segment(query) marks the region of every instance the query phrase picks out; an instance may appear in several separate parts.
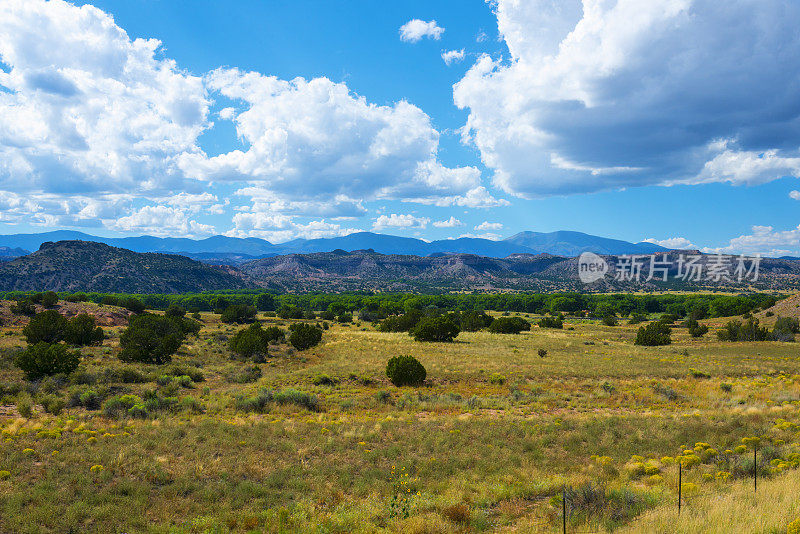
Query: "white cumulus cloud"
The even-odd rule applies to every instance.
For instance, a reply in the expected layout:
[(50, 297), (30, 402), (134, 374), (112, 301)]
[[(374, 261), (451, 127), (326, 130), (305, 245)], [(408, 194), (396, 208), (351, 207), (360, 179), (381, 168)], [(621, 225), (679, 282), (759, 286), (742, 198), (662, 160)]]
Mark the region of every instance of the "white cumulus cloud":
[(390, 229), (424, 229), (431, 220), (425, 217), (417, 217), (410, 214), (393, 214), (387, 215), (380, 215), (375, 221), (372, 227), (375, 231)]
[(413, 19), (402, 25), (399, 31), (400, 39), (405, 42), (417, 43), (424, 38), (430, 38), (436, 40), (440, 39), (445, 29), (439, 26), (435, 20), (425, 21), (418, 19)]
[(682, 237), (673, 237), (669, 238), (663, 239), (648, 238), (643, 240), (643, 242), (651, 243), (670, 249), (697, 249), (698, 247), (693, 244), (689, 239)]
[(448, 65), (454, 63), (463, 61), (465, 57), (465, 52), (463, 48), (459, 50), (447, 50), (442, 52), (441, 56), (444, 62)]
[(449, 219), (440, 221), (435, 221), (432, 223), (434, 227), (441, 228), (452, 228), (462, 226), (465, 224), (458, 219), (453, 216), (452, 215)]
[(498, 59), (483, 55), (454, 88), (454, 103), (469, 112), (462, 139), (480, 149), (482, 160), (493, 172), (494, 184), (511, 194), (527, 197), (593, 191), (649, 184), (728, 182), (739, 184), (758, 184), (784, 176), (800, 176), (800, 94), (796, 89), (800, 83), (800, 35), (795, 29), (800, 16), (800, 4), (792, 0), (652, 0), (645, 2), (637, 0), (497, 0), (494, 4), (500, 34), (509, 48), (510, 57)]
[(503, 224), (498, 222), (493, 222), (485, 221), (474, 227), (474, 230), (478, 231), (499, 230), (503, 228)]

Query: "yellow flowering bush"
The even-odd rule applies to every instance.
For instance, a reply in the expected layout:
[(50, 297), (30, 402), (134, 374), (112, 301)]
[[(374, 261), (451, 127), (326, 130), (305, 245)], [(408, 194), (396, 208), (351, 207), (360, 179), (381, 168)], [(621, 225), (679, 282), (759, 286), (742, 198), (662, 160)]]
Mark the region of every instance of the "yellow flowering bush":
[(101, 465), (94, 465), (90, 468), (90, 472), (94, 473), (98, 473), (103, 471), (104, 469), (105, 468)]
[(787, 534), (800, 534), (800, 518), (798, 518), (788, 524), (787, 529)]
[(7, 470), (0, 470), (0, 480), (5, 480), (10, 478), (11, 477), (11, 473)]

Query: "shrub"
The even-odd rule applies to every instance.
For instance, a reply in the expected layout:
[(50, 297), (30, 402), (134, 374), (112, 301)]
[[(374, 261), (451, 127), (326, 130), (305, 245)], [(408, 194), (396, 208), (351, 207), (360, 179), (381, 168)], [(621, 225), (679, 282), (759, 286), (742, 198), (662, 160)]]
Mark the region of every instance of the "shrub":
[(62, 412), (65, 407), (66, 403), (62, 398), (55, 395), (47, 395), (41, 398), (40, 405), (41, 403), (43, 407), (45, 412), (57, 416)]
[(172, 304), (165, 311), (165, 316), (172, 317), (184, 317), (186, 314), (186, 310), (180, 306)]
[(171, 361), (171, 357), (180, 347), (184, 338), (184, 333), (171, 318), (146, 314), (134, 316), (130, 321), (129, 325), (120, 337), (120, 344), (122, 351), (119, 356), (122, 361), (131, 362), (138, 362), (159, 365)]
[(229, 382), (236, 383), (251, 383), (259, 380), (262, 376), (262, 371), (259, 366), (254, 365), (252, 366), (248, 366), (240, 371), (229, 373), (226, 377)]
[(516, 316), (514, 317), (501, 317), (494, 319), (488, 327), (490, 332), (495, 333), (518, 334), (522, 331), (527, 331), (531, 330), (531, 324), (521, 317)]
[(101, 406), (101, 398), (99, 394), (93, 389), (89, 389), (79, 395), (79, 403), (88, 410), (98, 410)]
[(238, 411), (264, 413), (267, 409), (267, 408), (273, 399), (273, 394), (271, 390), (264, 388), (259, 391), (258, 395), (247, 397), (241, 396), (236, 398), (235, 403), (235, 409)]
[(602, 320), (602, 322), (604, 325), (613, 327), (618, 325), (618, 320), (616, 316), (612, 314), (608, 314), (610, 315), (605, 315)]
[(482, 311), (469, 311), (462, 314), (460, 318), (460, 322), (461, 330), (471, 332), (480, 330), (491, 325), (493, 321), (492, 317)]
[(709, 373), (692, 368), (690, 368), (689, 371), (690, 375), (694, 378), (703, 379), (707, 379), (712, 377)]
[(85, 302), (89, 299), (85, 293), (75, 293), (65, 297), (65, 301), (74, 303), (78, 302)]
[(147, 413), (143, 400), (139, 396), (128, 394), (108, 398), (103, 404), (103, 414), (108, 417), (117, 418), (128, 416), (137, 417), (146, 417)]
[(64, 340), (71, 345), (82, 346), (87, 346), (97, 344), (102, 342), (104, 338), (104, 333), (102, 327), (96, 327), (94, 317), (84, 313), (76, 316), (68, 321), (64, 337)]
[(48, 308), (52, 308), (57, 304), (58, 300), (58, 296), (55, 292), (51, 291), (46, 291), (48, 292), (43, 293), (41, 299), (41, 303), (44, 307)]
[(68, 326), (67, 319), (55, 310), (48, 310), (37, 314), (31, 320), (23, 329), (22, 332), (28, 344), (35, 344), (40, 342), (53, 343), (63, 340)]
[(422, 384), (426, 378), (426, 371), (423, 365), (415, 358), (411, 356), (395, 356), (388, 361), (386, 368), (386, 374), (390, 381), (396, 386), (417, 386)]
[(318, 401), (317, 397), (308, 393), (288, 388), (286, 390), (275, 392), (273, 399), (278, 405), (296, 405), (307, 409), (310, 411), (316, 411), (318, 408)]
[(17, 395), (16, 401), (16, 405), (17, 409), (21, 416), (27, 419), (31, 418), (33, 414), (33, 402), (30, 396), (27, 392), (22, 392)]
[(133, 297), (129, 297), (122, 302), (122, 306), (135, 314), (142, 314), (146, 309), (145, 305), (140, 299)]
[(563, 329), (563, 319), (559, 316), (557, 317), (544, 317), (538, 321), (538, 326), (541, 328), (546, 328)]
[(245, 324), (254, 322), (257, 311), (255, 307), (242, 304), (233, 304), (235, 305), (230, 305), (225, 308), (221, 315), (221, 321), (227, 323)]
[(321, 386), (321, 385), (328, 386), (334, 386), (338, 385), (340, 381), (338, 379), (329, 376), (325, 374), (322, 374), (315, 377), (313, 381), (314, 385)]
[(44, 342), (38, 342), (19, 353), (15, 359), (15, 365), (24, 372), (28, 380), (33, 380), (60, 373), (68, 374), (77, 369), (80, 359), (80, 353), (76, 351), (70, 351), (64, 344), (52, 344)]
[(634, 345), (649, 346), (659, 346), (671, 344), (671, 328), (666, 324), (660, 321), (656, 321), (638, 329), (636, 339)]
[(795, 336), (800, 330), (800, 324), (797, 318), (783, 317), (779, 317), (774, 324), (773, 331), (770, 336), (770, 339), (778, 341), (785, 341), (790, 342), (795, 340)]
[(319, 344), (322, 338), (322, 330), (314, 326), (306, 324), (298, 324), (293, 328), (289, 338), (289, 342), (296, 350), (305, 350)]
[(720, 385), (720, 389), (724, 392), (729, 393), (732, 391), (733, 387), (734, 386), (730, 383), (721, 383)]
[(548, 353), (546, 349), (540, 348), (537, 351), (537, 353), (540, 358), (544, 358), (546, 357)]
[(31, 301), (27, 299), (18, 299), (15, 305), (11, 306), (11, 313), (18, 315), (33, 316), (35, 313), (35, 307)]
[(686, 326), (691, 337), (695, 338), (699, 338), (706, 334), (709, 330), (708, 326), (699, 324), (697, 320), (691, 317), (685, 322), (685, 326)]
[(268, 353), (268, 348), (269, 340), (266, 332), (261, 328), (261, 324), (256, 322), (249, 327), (241, 330), (234, 335), (229, 341), (229, 349), (243, 358), (252, 358), (264, 362)]
[(438, 317), (422, 319), (409, 333), (414, 337), (415, 341), (432, 342), (451, 342), (460, 333), (460, 329), (448, 316), (440, 316)]
[(720, 341), (763, 341), (769, 338), (769, 331), (764, 327), (760, 327), (758, 319), (751, 317), (743, 324), (741, 321), (731, 321), (722, 329), (716, 333)]
[(385, 332), (398, 332), (409, 331), (417, 325), (422, 318), (422, 311), (414, 309), (406, 313), (398, 316), (391, 316), (380, 322), (378, 326), (378, 331)]

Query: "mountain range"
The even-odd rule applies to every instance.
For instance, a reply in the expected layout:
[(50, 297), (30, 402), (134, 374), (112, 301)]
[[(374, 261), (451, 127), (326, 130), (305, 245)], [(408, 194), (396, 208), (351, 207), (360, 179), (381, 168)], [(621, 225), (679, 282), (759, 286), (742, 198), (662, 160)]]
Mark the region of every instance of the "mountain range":
[[(758, 278), (737, 280), (730, 270), (730, 278), (713, 281), (708, 275), (692, 281), (680, 279), (680, 250), (666, 253), (669, 281), (648, 280), (646, 267), (636, 280), (617, 280), (615, 276), (605, 276), (591, 284), (583, 284), (579, 279), (578, 258), (543, 254), (514, 253), (501, 259), (464, 253), (422, 256), (403, 254), (381, 254), (373, 250), (335, 251), (272, 256), (246, 262), (237, 266), (209, 265), (180, 255), (157, 253), (140, 253), (104, 244), (84, 241), (44, 242), (38, 251), (0, 264), (0, 291), (21, 290), (89, 291), (127, 293), (178, 293), (259, 288), (275, 291), (317, 291), (332, 292), (362, 290), (385, 291), (600, 291), (658, 291), (667, 289), (690, 290), (736, 291), (753, 289), (782, 291), (800, 286), (800, 260), (762, 258)], [(612, 274), (625, 263), (619, 255), (603, 255)], [(699, 262), (707, 275), (715, 257), (705, 255)], [(733, 264), (736, 258), (728, 257)]]
[(485, 257), (502, 258), (516, 253), (532, 254), (543, 253), (562, 256), (575, 256), (587, 250), (602, 255), (649, 254), (668, 250), (650, 242), (634, 243), (570, 231), (560, 231), (548, 233), (525, 231), (500, 241), (478, 238), (465, 238), (425, 241), (421, 239), (366, 232), (359, 232), (339, 237), (311, 239), (297, 239), (276, 245), (260, 238), (238, 238), (219, 235), (197, 240), (186, 238), (166, 238), (150, 236), (115, 238), (100, 237), (76, 231), (64, 230), (33, 234), (0, 235), (0, 246), (14, 251), (6, 256), (12, 257), (38, 249), (42, 243), (60, 241), (90, 241), (138, 252), (154, 252), (180, 254), (208, 263), (238, 265), (254, 259), (289, 254), (303, 254), (335, 251), (371, 250), (378, 253), (423, 256), (466, 253)]

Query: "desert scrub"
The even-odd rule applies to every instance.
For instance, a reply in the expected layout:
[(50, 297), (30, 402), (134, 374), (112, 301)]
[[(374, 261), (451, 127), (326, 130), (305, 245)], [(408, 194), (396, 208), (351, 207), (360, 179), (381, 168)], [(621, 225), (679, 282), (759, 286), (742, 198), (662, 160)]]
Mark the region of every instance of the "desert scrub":
[(317, 411), (319, 407), (319, 402), (316, 396), (300, 391), (289, 388), (282, 391), (273, 391), (267, 388), (262, 388), (255, 396), (241, 396), (236, 398), (234, 403), (236, 411), (264, 413), (269, 411), (271, 404), (286, 405), (293, 405), (304, 408), (310, 411)]
[(425, 381), (427, 373), (423, 365), (417, 359), (412, 356), (396, 356), (387, 361), (386, 374), (390, 381), (396, 386), (419, 386)]

